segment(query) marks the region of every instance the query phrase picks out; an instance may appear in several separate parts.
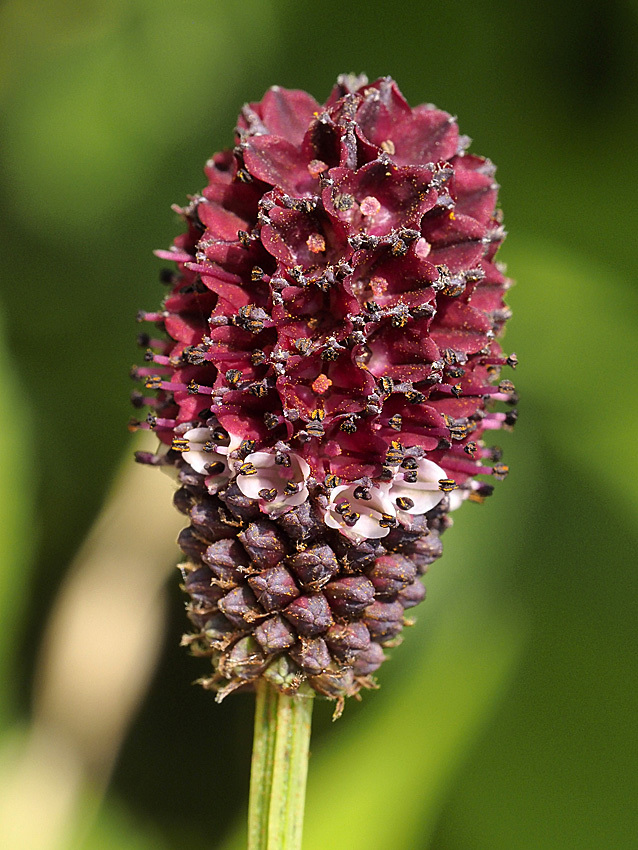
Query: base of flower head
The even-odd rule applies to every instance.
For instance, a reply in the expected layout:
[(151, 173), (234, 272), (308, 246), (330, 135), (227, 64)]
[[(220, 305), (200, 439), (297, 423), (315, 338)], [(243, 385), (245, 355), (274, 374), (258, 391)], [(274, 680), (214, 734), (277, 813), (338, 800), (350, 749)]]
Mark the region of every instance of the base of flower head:
[(385, 537), (355, 542), (325, 522), (326, 488), (311, 483), (306, 500), (277, 516), (265, 516), (258, 499), (250, 498), (232, 481), (212, 495), (206, 485), (206, 476), (182, 462), (179, 477), (182, 486), (175, 496), (176, 507), (191, 519), (178, 540), (187, 560), (181, 566), (185, 590), (190, 597), (187, 610), (195, 630), (183, 640), (194, 654), (210, 658), (214, 673), (200, 681), (205, 687), (216, 691), (218, 700), (265, 677), (284, 693), (293, 692), (305, 682), (319, 694), (336, 701), (338, 712), (345, 698), (376, 686), (372, 676), (386, 658), (385, 650), (400, 642), (403, 627), (412, 623), (405, 614), (426, 596), (420, 578), (441, 552), (440, 535), (448, 525), (449, 496), (445, 495), (429, 513), (414, 517), (410, 527), (395, 525)]

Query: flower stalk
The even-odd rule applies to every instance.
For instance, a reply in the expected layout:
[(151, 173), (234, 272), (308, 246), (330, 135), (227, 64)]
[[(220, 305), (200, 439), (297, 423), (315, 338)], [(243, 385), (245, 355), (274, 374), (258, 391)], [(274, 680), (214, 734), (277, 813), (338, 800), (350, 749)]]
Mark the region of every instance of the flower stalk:
[(302, 687), (293, 694), (282, 693), (266, 679), (261, 679), (256, 686), (256, 700), (248, 827), (248, 850), (300, 850), (301, 846), (313, 698), (312, 689)]

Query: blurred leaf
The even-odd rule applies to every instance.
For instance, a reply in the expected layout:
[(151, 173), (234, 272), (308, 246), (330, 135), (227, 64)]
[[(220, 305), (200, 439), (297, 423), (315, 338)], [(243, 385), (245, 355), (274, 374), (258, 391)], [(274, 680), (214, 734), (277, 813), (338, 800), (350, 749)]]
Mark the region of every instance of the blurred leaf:
[(10, 354), (4, 344), (4, 327), (0, 322), (0, 420), (6, 429), (4, 439), (0, 440), (0, 624), (0, 727), (4, 724), (16, 703), (13, 651), (18, 638), (18, 625), (24, 609), (24, 600), (32, 589), (28, 569), (34, 541), (31, 453), (27, 450), (36, 438), (31, 432), (28, 409), (13, 369)]
[[(141, 184), (150, 181), (159, 161), (176, 144), (185, 145), (202, 122), (208, 126), (251, 63), (232, 61), (240, 52), (248, 53), (257, 40), (271, 37), (270, 4), (259, 0), (243, 0), (241, 13), (245, 26), (241, 26), (230, 6), (222, 3), (211, 16), (208, 0), (188, 0), (182, 3), (158, 4), (145, 0), (111, 4), (107, 14), (98, 14), (92, 3), (80, 15), (67, 3), (58, 1), (42, 9), (39, 0), (24, 0), (18, 9), (12, 3), (5, 12), (4, 42), (21, 44), (22, 53), (14, 57), (21, 72), (6, 93), (5, 154), (20, 215), (27, 221), (38, 220), (40, 225), (57, 231), (63, 219), (67, 228), (91, 229), (137, 199)], [(64, 29), (54, 24), (54, 33), (46, 33), (47, 21), (59, 15), (73, 21), (76, 38), (61, 37)], [(259, 8), (259, 29), (249, 25), (252, 13)], [(37, 25), (25, 35), (24, 23), (33, 18)], [(227, 128), (226, 143), (231, 143), (231, 127)], [(201, 79), (211, 81), (202, 91)], [(56, 200), (43, 204), (43, 198)]]
[(598, 485), (614, 495), (630, 516), (638, 516), (638, 489), (634, 486), (638, 472), (638, 454), (635, 450), (635, 424), (638, 419), (638, 373), (633, 365), (636, 352), (636, 317), (638, 313), (637, 289), (615, 269), (553, 244), (520, 236), (511, 240), (504, 249), (513, 276), (520, 281), (509, 299), (516, 313), (508, 339), (509, 346), (515, 337), (521, 359), (519, 373), (524, 406), (542, 410), (551, 426), (551, 442), (567, 459), (596, 477)]

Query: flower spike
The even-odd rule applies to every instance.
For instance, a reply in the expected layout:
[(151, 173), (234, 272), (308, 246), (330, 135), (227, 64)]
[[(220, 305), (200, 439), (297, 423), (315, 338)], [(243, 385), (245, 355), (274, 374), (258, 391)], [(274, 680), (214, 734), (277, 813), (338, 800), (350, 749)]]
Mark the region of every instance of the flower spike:
[(493, 489), (483, 478), (503, 479), (509, 472), (498, 451), (484, 446), (485, 431), (515, 425), (517, 391), (500, 369), (517, 365), (516, 354), (505, 355), (498, 341), (510, 312), (503, 300), (510, 283), (495, 256), (504, 236), (492, 163), (467, 151), (469, 144), (450, 115), (427, 104), (410, 108), (392, 78), (342, 76), (324, 106), (304, 92), (274, 87), (239, 113), (234, 148), (215, 154), (206, 165), (207, 186), (180, 209), (186, 231), (157, 256), (175, 265), (160, 276), (169, 291), (159, 311), (139, 312), (138, 319), (155, 327), (138, 337), (147, 364), (132, 370), (144, 389), (133, 394), (135, 408), (151, 408), (130, 426), (154, 430), (164, 449), (156, 454), (138, 453), (138, 461), (175, 468), (180, 484), (175, 504), (191, 521), (179, 539), (187, 560), (182, 566), (194, 633), (185, 640), (194, 653), (210, 657), (213, 670), (203, 684), (218, 691), (218, 697), (265, 679), (285, 693), (308, 687), (342, 705), (344, 698), (374, 684), (371, 678), (406, 623), (405, 613), (425, 595), (419, 579), (441, 553), (440, 534), (452, 523), (448, 514), (466, 501), (481, 502)]

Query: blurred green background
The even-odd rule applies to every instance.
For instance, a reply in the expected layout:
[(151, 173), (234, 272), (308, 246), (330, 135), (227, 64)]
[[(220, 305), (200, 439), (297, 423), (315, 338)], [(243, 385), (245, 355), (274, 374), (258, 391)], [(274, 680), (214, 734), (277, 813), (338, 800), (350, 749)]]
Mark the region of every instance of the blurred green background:
[[(7, 0), (0, 4), (0, 145), (2, 311), (0, 485), (0, 782), (8, 785), (6, 847), (106, 849), (240, 848), (249, 769), (253, 704), (246, 695), (220, 705), (190, 682), (206, 670), (177, 646), (185, 621), (170, 533), (161, 547), (164, 573), (136, 586), (112, 609), (109, 581), (68, 607), (72, 614), (91, 597), (92, 613), (78, 632), (60, 631), (83, 674), (59, 661), (71, 681), (55, 698), (55, 644), (48, 622), (85, 570), (104, 564), (103, 549), (151, 539), (173, 522), (169, 491), (152, 513), (142, 504), (163, 476), (151, 470), (117, 473), (131, 464), (127, 370), (138, 359), (136, 310), (154, 308), (162, 295), (153, 248), (168, 246), (182, 226), (169, 208), (203, 187), (202, 165), (213, 152), (229, 145), (238, 109), (276, 83), (326, 98), (338, 73), (392, 74), (413, 106), (427, 100), (459, 116), (460, 130), (474, 138), (472, 150), (496, 161), (508, 238), (501, 255), (518, 284), (508, 299), (514, 311), (505, 345), (522, 363), (513, 377), (522, 398), (517, 432), (501, 439), (512, 473), (485, 506), (464, 505), (428, 578), (428, 600), (418, 611), (418, 623), (379, 674), (382, 689), (349, 706), (334, 726), (326, 702), (316, 708), (305, 845), (308, 849), (560, 850), (638, 847), (635, 628), (637, 513), (636, 393), (638, 156), (638, 4), (633, 0), (525, 0), (509, 6), (484, 1), (375, 4), (358, 2), (151, 0)], [(106, 704), (86, 702), (96, 681), (128, 712), (108, 731)], [(107, 530), (68, 568), (97, 517)], [(138, 689), (126, 702), (109, 683), (118, 671)], [(122, 639), (121, 620), (139, 624), (138, 643)], [(116, 516), (109, 525), (101, 511), (109, 492)], [(58, 819), (44, 819), (48, 792)], [(169, 575), (167, 602), (158, 586)]]

